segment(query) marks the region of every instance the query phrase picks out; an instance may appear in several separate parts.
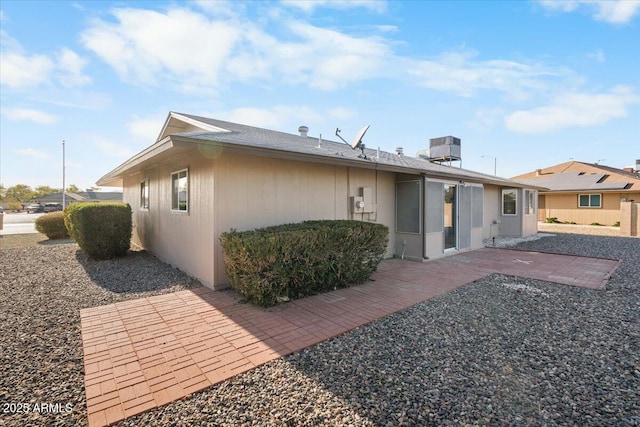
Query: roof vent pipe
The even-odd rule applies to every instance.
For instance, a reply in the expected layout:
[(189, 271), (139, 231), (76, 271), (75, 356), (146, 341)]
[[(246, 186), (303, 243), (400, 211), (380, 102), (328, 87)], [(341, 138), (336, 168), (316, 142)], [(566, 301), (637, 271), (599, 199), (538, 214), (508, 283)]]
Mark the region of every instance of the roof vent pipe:
[(541, 176), (542, 174), (542, 170), (540, 169), (536, 169), (536, 176)]
[(301, 137), (307, 137), (308, 135), (309, 128), (306, 126), (300, 126), (298, 130), (298, 133), (299, 131)]
[(402, 156), (403, 154), (403, 147), (397, 147), (396, 150), (397, 155)]

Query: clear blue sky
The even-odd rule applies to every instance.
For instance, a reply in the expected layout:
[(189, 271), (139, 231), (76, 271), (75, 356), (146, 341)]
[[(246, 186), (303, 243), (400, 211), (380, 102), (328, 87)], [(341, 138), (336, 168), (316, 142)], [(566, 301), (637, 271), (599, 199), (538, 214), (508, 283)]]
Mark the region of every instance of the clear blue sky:
[(62, 187), (62, 140), (66, 140), (67, 181), (85, 189), (122, 162), (154, 142), (169, 111), (188, 113), (294, 133), (300, 124), (309, 126), (311, 135), (333, 140), (336, 126), (348, 140), (364, 125), (372, 126), (364, 139), (366, 146), (391, 151), (401, 145), (408, 156), (428, 147), (429, 138), (452, 135), (462, 138), (462, 167), (493, 174), (493, 157), (497, 157), (498, 175), (508, 177), (573, 159), (621, 167), (634, 165), (640, 154), (640, 1), (476, 1), (374, 2), (370, 1), (192, 2), (27, 1), (3, 0), (1, 6), (0, 182), (7, 187), (19, 183)]

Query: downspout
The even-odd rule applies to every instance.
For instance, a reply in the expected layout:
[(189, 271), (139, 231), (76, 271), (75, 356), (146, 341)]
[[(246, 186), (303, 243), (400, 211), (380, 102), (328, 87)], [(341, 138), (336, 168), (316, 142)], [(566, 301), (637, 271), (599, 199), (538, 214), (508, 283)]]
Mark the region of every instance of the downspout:
[(426, 196), (426, 182), (427, 178), (425, 173), (420, 174), (422, 178), (421, 187), (422, 209), (423, 214), (421, 219), (422, 223), (422, 228), (421, 226), (422, 233), (421, 237), (422, 245), (422, 249), (423, 259), (429, 259), (426, 255), (426, 224), (427, 212), (426, 207), (427, 209)]
[(351, 198), (350, 193), (350, 168), (351, 167), (347, 166), (347, 205), (348, 219), (353, 220), (354, 218), (354, 213), (352, 213), (350, 203)]

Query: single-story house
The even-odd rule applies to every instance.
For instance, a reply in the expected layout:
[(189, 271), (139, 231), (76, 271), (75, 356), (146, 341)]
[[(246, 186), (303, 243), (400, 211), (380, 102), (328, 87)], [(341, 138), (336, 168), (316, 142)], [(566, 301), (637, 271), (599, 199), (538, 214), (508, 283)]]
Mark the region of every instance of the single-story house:
[[(123, 202), (123, 192), (84, 191), (75, 193), (71, 192), (65, 192), (65, 200), (66, 204), (78, 202)], [(25, 204), (34, 203), (58, 203), (62, 204), (63, 196), (61, 191), (28, 200)]]
[(200, 280), (207, 286), (217, 289), (228, 286), (219, 236), (230, 229), (247, 230), (265, 226), (319, 219), (353, 219), (380, 223), (389, 227), (390, 233), (386, 256), (417, 260), (439, 257), (457, 251), (482, 247), (484, 240), (495, 236), (525, 236), (537, 233), (536, 203), (538, 187), (494, 176), (442, 165), (400, 154), (362, 148), (355, 150), (346, 144), (307, 136), (307, 127), (301, 127), (298, 134), (291, 134), (196, 116), (170, 112), (155, 143), (99, 179), (97, 185), (123, 187), (123, 200), (132, 206), (134, 227), (132, 242)]
[(596, 223), (603, 225), (613, 225), (621, 221), (621, 203), (628, 202), (640, 202), (640, 176), (633, 168), (619, 169), (602, 165), (573, 161), (567, 162), (513, 177), (514, 180), (549, 189), (539, 191), (538, 202), (538, 220), (542, 221), (554, 217), (563, 222), (573, 222), (586, 225)]

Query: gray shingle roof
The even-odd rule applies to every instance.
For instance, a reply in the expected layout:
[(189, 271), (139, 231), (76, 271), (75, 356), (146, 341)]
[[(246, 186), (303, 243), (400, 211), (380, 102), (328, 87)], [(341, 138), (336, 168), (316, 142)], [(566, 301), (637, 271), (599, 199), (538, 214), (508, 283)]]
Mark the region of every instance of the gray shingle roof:
[[(407, 174), (416, 171), (457, 179), (465, 179), (498, 183), (505, 185), (523, 184), (511, 180), (464, 169), (436, 164), (420, 158), (399, 155), (383, 151), (378, 152), (368, 148), (364, 151), (367, 158), (362, 158), (361, 150), (354, 150), (346, 144), (329, 140), (297, 135), (197, 116), (181, 113), (177, 114), (227, 130), (231, 132), (184, 132), (176, 135), (202, 141), (208, 141), (294, 153), (305, 154), (337, 160), (346, 159), (363, 163), (363, 167), (374, 164), (407, 169)], [(533, 182), (532, 187), (541, 187)]]
[(521, 182), (534, 184), (549, 188), (552, 191), (582, 191), (605, 190), (618, 190), (623, 189), (629, 184), (625, 182), (607, 182), (606, 178), (606, 174), (585, 174), (577, 172), (565, 172), (528, 179), (520, 179)]
[(78, 195), (82, 196), (85, 201), (122, 201), (123, 197), (123, 192), (105, 192), (87, 191), (84, 192), (79, 192)]

